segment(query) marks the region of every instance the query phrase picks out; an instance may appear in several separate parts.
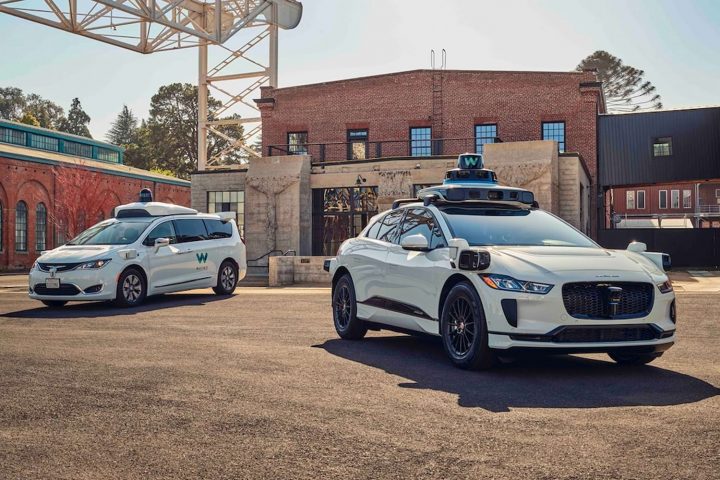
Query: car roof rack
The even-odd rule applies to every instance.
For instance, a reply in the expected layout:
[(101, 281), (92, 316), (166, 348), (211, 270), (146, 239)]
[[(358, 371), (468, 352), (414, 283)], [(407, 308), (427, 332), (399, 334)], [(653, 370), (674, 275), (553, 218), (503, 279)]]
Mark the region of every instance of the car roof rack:
[(415, 197), (417, 198), (410, 198), (398, 199), (393, 202), (391, 207), (393, 210), (404, 204), (411, 203), (417, 203), (423, 200), (420, 200), (422, 199)]

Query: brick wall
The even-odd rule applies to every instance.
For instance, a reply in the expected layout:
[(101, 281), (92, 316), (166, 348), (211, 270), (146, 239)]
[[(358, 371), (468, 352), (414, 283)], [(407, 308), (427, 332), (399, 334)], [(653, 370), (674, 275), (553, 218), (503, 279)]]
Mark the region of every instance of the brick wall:
[[(596, 121), (598, 111), (605, 111), (594, 72), (504, 72), (482, 71), (443, 71), (442, 76), (442, 138), (473, 138), (475, 124), (497, 123), (497, 133), (503, 142), (538, 140), (542, 138), (541, 123), (549, 121), (565, 121), (566, 152), (578, 152), (584, 160), (592, 177), (591, 212), (596, 213), (594, 190), (597, 160)], [(408, 140), (410, 127), (439, 125), (438, 118), (433, 119), (433, 70), (412, 71), (277, 89), (262, 87), (262, 98), (258, 103), (261, 110), (263, 129), (263, 151), (267, 154), (269, 145), (286, 145), (288, 132), (308, 131), (308, 143), (347, 142), (347, 129), (365, 128), (369, 129), (369, 141)], [(383, 157), (408, 155), (406, 142), (395, 145), (383, 145)], [(341, 145), (326, 148), (346, 148)], [(593, 232), (596, 222), (591, 221)]]
[[(0, 234), (0, 270), (16, 270), (29, 268), (40, 253), (36, 250), (36, 210), (38, 203), (42, 202), (48, 210), (46, 248), (55, 248), (53, 213), (56, 192), (55, 177), (56, 168), (53, 164), (16, 160), (0, 156), (0, 184), (1, 222), (2, 228)], [(155, 200), (183, 205), (190, 205), (190, 188), (110, 174), (100, 174), (100, 181), (106, 183), (105, 189), (108, 201), (100, 208), (107, 219), (115, 206), (136, 201), (140, 190), (145, 187), (153, 190)], [(15, 207), (22, 199), (27, 205), (28, 210), (27, 223), (27, 252), (15, 251)], [(98, 211), (98, 205), (88, 206), (88, 225), (94, 223), (94, 216)]]
[[(644, 215), (661, 214), (687, 214), (695, 212), (696, 202), (696, 198), (695, 183), (671, 183), (669, 184), (648, 185), (629, 188), (616, 188), (612, 189), (612, 199), (613, 211), (618, 214)], [(659, 191), (666, 191), (667, 199), (667, 208), (661, 209), (659, 205)], [(679, 208), (672, 208), (671, 198), (673, 189), (679, 191)], [(627, 191), (634, 192), (635, 204), (635, 208), (627, 208)], [(645, 208), (638, 208), (637, 200), (638, 192), (645, 192)], [(684, 207), (683, 205), (683, 191), (690, 191), (690, 207)]]

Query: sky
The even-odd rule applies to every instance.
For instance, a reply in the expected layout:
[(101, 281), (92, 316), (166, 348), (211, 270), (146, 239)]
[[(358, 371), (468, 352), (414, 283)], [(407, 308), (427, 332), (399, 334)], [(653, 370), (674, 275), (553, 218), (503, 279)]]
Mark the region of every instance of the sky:
[[(279, 33), (279, 81), (280, 87), (430, 67), (430, 50), (447, 50), (447, 69), (572, 71), (582, 58), (601, 48), (623, 59), (625, 63), (641, 69), (660, 92), (665, 109), (720, 104), (720, 0), (609, 0), (581, 1), (551, 0), (541, 1), (507, 0), (303, 0), (303, 18), (297, 28)], [(139, 118), (147, 118), (150, 99), (161, 85), (176, 82), (197, 83), (197, 51), (190, 49), (144, 55), (0, 13), (0, 87), (14, 86), (50, 99), (67, 109), (76, 96), (92, 119), (89, 129), (95, 138), (103, 139), (109, 126), (126, 103)]]

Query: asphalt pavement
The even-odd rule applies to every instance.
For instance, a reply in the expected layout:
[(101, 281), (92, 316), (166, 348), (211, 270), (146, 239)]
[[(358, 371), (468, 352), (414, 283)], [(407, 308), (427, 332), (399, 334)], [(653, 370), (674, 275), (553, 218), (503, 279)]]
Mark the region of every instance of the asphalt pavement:
[(338, 340), (332, 326), (328, 288), (241, 288), (230, 299), (213, 296), (209, 290), (151, 298), (141, 307), (121, 311), (103, 304), (72, 304), (54, 311), (28, 299), (22, 289), (0, 288), (0, 479), (246, 478), (250, 479), (317, 478), (698, 479), (720, 479), (720, 293), (678, 293), (678, 343), (661, 358), (647, 367), (619, 367), (602, 355), (526, 359), (488, 372), (464, 372), (450, 366), (438, 341), (375, 331), (361, 342)]

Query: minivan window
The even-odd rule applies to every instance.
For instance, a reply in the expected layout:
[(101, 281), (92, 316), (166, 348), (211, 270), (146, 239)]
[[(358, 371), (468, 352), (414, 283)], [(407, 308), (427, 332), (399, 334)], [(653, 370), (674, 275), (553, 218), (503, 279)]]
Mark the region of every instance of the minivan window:
[(404, 214), (404, 210), (396, 210), (389, 213), (380, 221), (381, 224), (378, 232), (377, 239), (383, 241), (395, 244), (398, 236), (398, 227)]
[(228, 238), (232, 237), (232, 226), (229, 221), (225, 222), (219, 220), (209, 219), (204, 219), (203, 221), (207, 230), (210, 239), (215, 239)]
[(372, 224), (365, 235), (367, 239), (368, 238), (376, 239), (381, 225), (382, 217), (381, 217)]
[(209, 238), (205, 225), (202, 219), (181, 219), (173, 221), (174, 226), (178, 243), (185, 243), (206, 240)]
[(86, 230), (65, 245), (127, 245), (135, 242), (153, 220), (152, 218), (142, 219), (125, 219), (121, 220), (113, 219), (101, 222)]
[(432, 214), (427, 210), (423, 208), (412, 208), (408, 210), (403, 222), (402, 231), (399, 241), (408, 236), (412, 235), (421, 234), (426, 238), (431, 249), (445, 247), (446, 243), (443, 235)]
[(156, 226), (148, 235), (143, 243), (144, 245), (149, 246), (153, 246), (158, 238), (168, 238), (171, 244), (177, 243), (176, 236), (172, 221), (166, 221)]

